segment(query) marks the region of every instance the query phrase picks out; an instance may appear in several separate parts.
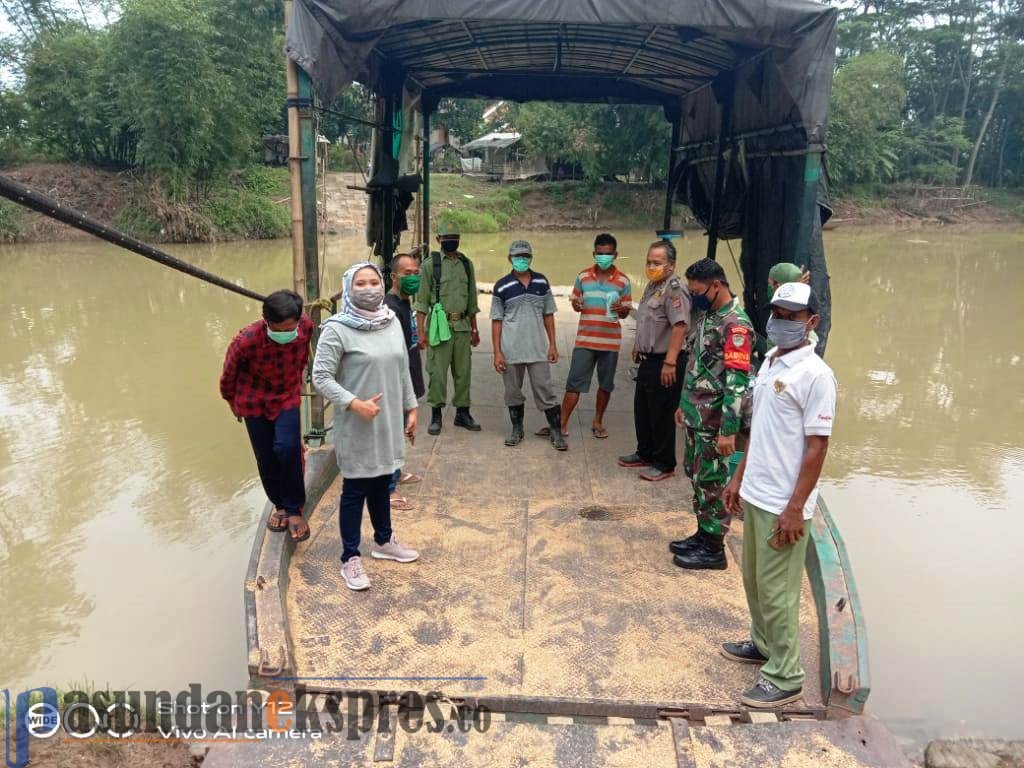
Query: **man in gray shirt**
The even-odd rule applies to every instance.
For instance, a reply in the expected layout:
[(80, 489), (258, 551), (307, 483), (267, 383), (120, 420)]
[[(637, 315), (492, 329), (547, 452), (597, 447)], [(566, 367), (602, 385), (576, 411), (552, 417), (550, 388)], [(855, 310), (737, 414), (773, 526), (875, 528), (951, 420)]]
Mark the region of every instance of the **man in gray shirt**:
[(491, 313), (495, 371), (502, 375), (505, 387), (505, 403), (509, 410), (512, 427), (509, 437), (505, 441), (505, 446), (515, 446), (524, 439), (524, 397), (522, 390), (524, 378), (528, 373), (535, 404), (547, 417), (553, 446), (558, 450), (568, 449), (560, 425), (560, 408), (551, 380), (550, 365), (558, 360), (554, 320), (556, 308), (548, 280), (541, 274), (532, 270), (532, 249), (528, 241), (518, 240), (511, 244), (508, 257), (513, 270), (494, 285)]

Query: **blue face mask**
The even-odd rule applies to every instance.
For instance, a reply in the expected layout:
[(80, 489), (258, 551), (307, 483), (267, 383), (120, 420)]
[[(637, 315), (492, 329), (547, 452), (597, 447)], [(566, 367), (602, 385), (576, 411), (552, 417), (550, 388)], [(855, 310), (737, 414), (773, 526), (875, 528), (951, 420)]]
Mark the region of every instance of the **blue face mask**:
[(716, 289), (714, 300), (708, 298), (708, 293), (711, 291), (710, 286), (704, 293), (691, 296), (691, 305), (697, 310), (706, 312), (710, 310), (714, 301), (717, 300), (718, 292)]
[(511, 260), (512, 269), (518, 273), (526, 272), (530, 269), (531, 259), (530, 257), (514, 256)]
[(267, 336), (273, 341), (279, 344), (287, 344), (292, 342), (298, 338), (298, 330), (297, 328), (290, 331), (274, 331), (267, 326)]
[(600, 269), (605, 270), (609, 269), (612, 265), (615, 258), (615, 254), (594, 253), (594, 258), (595, 262)]

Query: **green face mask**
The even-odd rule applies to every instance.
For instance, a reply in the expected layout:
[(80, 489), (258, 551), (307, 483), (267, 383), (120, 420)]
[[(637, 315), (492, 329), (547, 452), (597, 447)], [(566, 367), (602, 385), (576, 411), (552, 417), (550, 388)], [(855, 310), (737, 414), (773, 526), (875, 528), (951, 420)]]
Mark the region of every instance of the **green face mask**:
[(516, 272), (520, 273), (528, 271), (532, 260), (528, 257), (516, 256), (511, 258), (512, 269)]
[(292, 342), (298, 338), (298, 330), (297, 328), (290, 331), (275, 331), (267, 327), (267, 336), (273, 341), (279, 344), (287, 344)]
[(614, 254), (595, 253), (594, 258), (597, 265), (600, 269), (605, 270), (609, 269), (612, 265), (615, 258)]
[(420, 275), (416, 274), (412, 274), (410, 275), (405, 275), (401, 277), (399, 283), (402, 294), (409, 296), (415, 295), (419, 290), (421, 279)]

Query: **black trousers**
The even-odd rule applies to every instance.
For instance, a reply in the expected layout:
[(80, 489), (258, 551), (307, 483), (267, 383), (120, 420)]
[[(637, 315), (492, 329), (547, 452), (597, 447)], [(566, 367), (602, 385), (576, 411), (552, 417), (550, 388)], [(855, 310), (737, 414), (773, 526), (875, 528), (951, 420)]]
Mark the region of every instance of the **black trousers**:
[(673, 415), (679, 406), (687, 355), (679, 354), (676, 367), (676, 382), (667, 388), (661, 384), (660, 375), (666, 354), (646, 353), (640, 360), (634, 398), (634, 416), (637, 441), (637, 455), (662, 472), (673, 472), (676, 466), (676, 428)]
[(390, 495), (389, 486), (393, 475), (389, 474), (371, 478), (343, 478), (340, 501), (339, 518), (340, 533), (343, 547), (342, 562), (346, 562), (352, 557), (360, 555), (361, 526), (364, 503), (368, 510), (374, 531), (374, 539), (377, 544), (384, 544), (390, 541), (392, 534), (390, 511)]
[(286, 510), (289, 515), (301, 515), (305, 504), (304, 457), (301, 432), (300, 409), (298, 407), (282, 411), (274, 420), (263, 417), (245, 417), (245, 423), (256, 460), (261, 482), (268, 498), (276, 508)]

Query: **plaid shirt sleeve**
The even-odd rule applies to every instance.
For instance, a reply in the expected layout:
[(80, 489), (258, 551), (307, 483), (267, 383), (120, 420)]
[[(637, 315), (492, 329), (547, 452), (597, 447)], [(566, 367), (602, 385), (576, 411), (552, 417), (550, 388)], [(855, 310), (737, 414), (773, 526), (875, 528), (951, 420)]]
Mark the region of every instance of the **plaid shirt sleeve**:
[(244, 354), (243, 336), (239, 333), (233, 339), (227, 351), (220, 381), (220, 391), (222, 398), (228, 402), (234, 411), (234, 401), (237, 390), (239, 367)]

